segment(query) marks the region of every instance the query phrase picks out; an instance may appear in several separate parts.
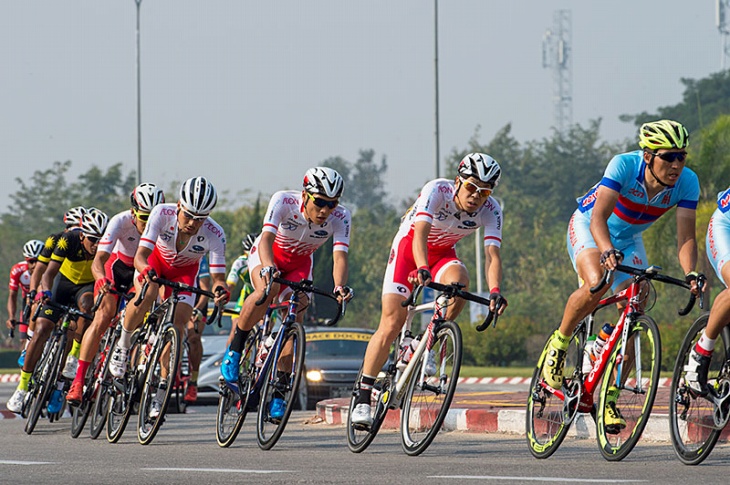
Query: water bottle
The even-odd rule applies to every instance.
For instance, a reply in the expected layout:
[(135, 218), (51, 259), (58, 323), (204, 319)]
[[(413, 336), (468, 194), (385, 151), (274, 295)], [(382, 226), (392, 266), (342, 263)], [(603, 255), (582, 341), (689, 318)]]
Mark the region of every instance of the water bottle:
[(255, 364), (256, 367), (262, 367), (264, 362), (268, 355), (270, 349), (273, 345), (275, 341), (275, 337), (274, 334), (270, 334), (260, 345), (258, 350), (256, 359)]
[(395, 367), (402, 372), (405, 369), (412, 355), (413, 351), (411, 345), (413, 341), (413, 336), (410, 331), (406, 331), (405, 335), (401, 342), (399, 353), (399, 357)]
[(609, 323), (605, 323), (601, 329), (596, 337), (592, 353), (594, 361), (598, 359), (603, 350), (604, 345), (610, 336), (614, 329), (614, 327)]
[(596, 335), (590, 335), (587, 339), (584, 349), (584, 353), (582, 373), (585, 375), (589, 374), (592, 369), (595, 358), (593, 353), (595, 346)]

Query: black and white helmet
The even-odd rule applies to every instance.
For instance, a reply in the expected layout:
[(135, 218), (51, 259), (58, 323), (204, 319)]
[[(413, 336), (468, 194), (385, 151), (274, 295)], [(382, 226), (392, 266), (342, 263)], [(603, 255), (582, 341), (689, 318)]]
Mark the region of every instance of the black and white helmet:
[(465, 178), (474, 177), (485, 183), (491, 183), (495, 189), (501, 177), (501, 169), (499, 164), (491, 156), (481, 153), (469, 153), (461, 161), (458, 167), (458, 172), (461, 177)]
[(303, 181), (303, 186), (306, 191), (312, 194), (318, 194), (332, 198), (339, 198), (342, 194), (344, 187), (344, 181), (338, 172), (328, 167), (315, 167), (308, 170), (305, 174)]
[(67, 228), (76, 227), (80, 226), (82, 222), (84, 214), (86, 213), (86, 209), (81, 206), (76, 206), (66, 211), (63, 218), (64, 223)]
[(252, 234), (248, 234), (242, 241), (243, 250), (247, 252), (250, 251), (255, 241), (258, 236), (258, 234), (254, 233), (250, 233)]
[(184, 182), (180, 190), (180, 194), (179, 201), (182, 208), (196, 215), (209, 215), (217, 204), (217, 194), (215, 189), (212, 184), (203, 177), (194, 177)]
[(81, 229), (84, 235), (88, 236), (101, 238), (106, 230), (108, 219), (107, 215), (99, 209), (92, 208), (85, 213), (81, 226)]
[(37, 240), (29, 240), (24, 244), (23, 249), (23, 254), (25, 259), (37, 259), (44, 245), (43, 241)]
[(155, 206), (166, 201), (162, 189), (151, 183), (142, 183), (136, 187), (131, 194), (130, 197), (131, 204), (134, 209), (141, 212), (150, 213)]

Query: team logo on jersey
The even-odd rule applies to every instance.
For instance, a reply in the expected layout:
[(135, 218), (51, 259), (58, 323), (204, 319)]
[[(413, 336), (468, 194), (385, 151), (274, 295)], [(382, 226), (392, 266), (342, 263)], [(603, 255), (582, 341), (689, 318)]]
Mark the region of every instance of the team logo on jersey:
[(126, 239), (129, 241), (134, 241), (136, 238), (132, 236), (131, 236)]
[(395, 253), (393, 249), (391, 249), (391, 250), (388, 261), (387, 265), (391, 264), (394, 259), (395, 255)]
[[(449, 215), (450, 214), (444, 211), (439, 211), (439, 212), (435, 217), (436, 220), (439, 221), (443, 221), (447, 219)], [(457, 214), (457, 219), (459, 218)]]
[(170, 241), (172, 236), (168, 233), (163, 233), (158, 236), (161, 240), (166, 242)]
[(281, 228), (284, 230), (291, 231), (295, 231), (300, 226), (295, 222), (290, 220), (285, 222), (281, 223)]
[(636, 197), (643, 198), (644, 196), (644, 192), (635, 188), (632, 188), (628, 190), (629, 195)]
[(198, 242), (202, 242), (205, 238), (204, 236), (197, 236), (197, 240)]
[(670, 201), (670, 197), (671, 195), (672, 194), (669, 193), (665, 194), (662, 200), (662, 204), (665, 205), (669, 205)]
[(471, 228), (476, 227), (477, 223), (471, 220), (466, 220), (461, 223), (468, 228)]
[(405, 286), (398, 285), (397, 287), (397, 291), (400, 293), (405, 294), (407, 292), (407, 288), (403, 287)]
[(193, 245), (191, 249), (196, 252), (204, 252), (205, 250), (206, 249), (202, 246), (198, 245)]
[(313, 234), (318, 237), (327, 237), (329, 233), (327, 231), (323, 230), (318, 230), (313, 233)]

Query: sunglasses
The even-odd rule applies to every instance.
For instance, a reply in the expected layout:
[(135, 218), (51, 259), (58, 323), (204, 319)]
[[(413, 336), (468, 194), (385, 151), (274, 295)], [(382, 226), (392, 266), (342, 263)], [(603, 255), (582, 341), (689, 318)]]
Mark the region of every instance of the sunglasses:
[(149, 221), (148, 220), (150, 215), (151, 214), (143, 212), (135, 210), (133, 210), (135, 217), (140, 221), (145, 223)]
[(669, 163), (673, 163), (676, 161), (681, 163), (685, 161), (688, 153), (681, 151), (683, 152), (672, 152), (654, 153), (652, 154), (660, 158), (664, 161)]
[(207, 219), (209, 215), (197, 215), (183, 209), (181, 209), (181, 211), (184, 217), (189, 220), (199, 221), (203, 221)]
[(473, 194), (475, 193), (480, 197), (487, 197), (492, 194), (493, 189), (480, 187), (474, 183), (459, 176), (460, 182), (461, 180), (462, 185), (469, 194)]
[(314, 204), (316, 206), (321, 208), (325, 208), (333, 209), (337, 207), (340, 201), (336, 200), (327, 200), (320, 198), (315, 198), (312, 194), (308, 193), (307, 194)]
[(37, 263), (37, 259), (33, 258), (31, 259), (26, 259), (26, 263), (30, 264), (34, 264)]
[(101, 238), (99, 237), (84, 235), (84, 238), (89, 241), (92, 245), (97, 244), (98, 244)]

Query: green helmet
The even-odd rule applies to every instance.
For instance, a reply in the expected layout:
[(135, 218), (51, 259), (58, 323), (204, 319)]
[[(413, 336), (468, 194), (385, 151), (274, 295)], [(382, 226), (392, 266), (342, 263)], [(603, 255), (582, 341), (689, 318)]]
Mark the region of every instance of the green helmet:
[(639, 131), (639, 147), (653, 151), (661, 149), (682, 149), (688, 147), (689, 135), (685, 127), (681, 124), (675, 121), (669, 120), (661, 120), (643, 124)]

